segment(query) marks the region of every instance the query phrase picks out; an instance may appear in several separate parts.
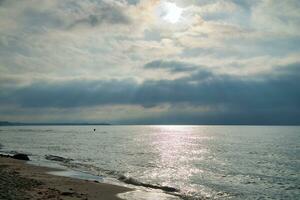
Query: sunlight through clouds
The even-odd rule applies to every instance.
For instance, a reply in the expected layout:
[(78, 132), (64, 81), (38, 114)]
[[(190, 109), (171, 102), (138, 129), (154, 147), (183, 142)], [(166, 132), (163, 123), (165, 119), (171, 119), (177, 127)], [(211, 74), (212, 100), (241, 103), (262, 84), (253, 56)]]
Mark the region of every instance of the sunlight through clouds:
[[(276, 104), (280, 111), (296, 110), (296, 93), (299, 89), (295, 83), (297, 74), (297, 67), (300, 62), (300, 13), (300, 4), (297, 0), (283, 1), (258, 1), (216, 0), (212, 1), (178, 0), (107, 0), (103, 1), (85, 0), (80, 1), (72, 0), (34, 0), (26, 1), (2, 0), (0, 4), (0, 111), (11, 112), (5, 119), (12, 121), (17, 114), (25, 116), (29, 113), (37, 113), (31, 118), (42, 119), (40, 109), (73, 108), (76, 112), (72, 118), (79, 118), (92, 107), (110, 106), (116, 117), (121, 109), (114, 109), (122, 107), (127, 111), (134, 107), (131, 119), (126, 121), (159, 121), (164, 117), (171, 119), (176, 108), (181, 117), (178, 121), (188, 121), (193, 122), (210, 118), (214, 121), (219, 120), (219, 116), (225, 113), (239, 120), (239, 113), (260, 113), (263, 119), (271, 119), (276, 111), (248, 109), (254, 105), (259, 106)], [(241, 98), (243, 91), (252, 91), (251, 87), (258, 86), (266, 91), (255, 90), (251, 96), (259, 99), (254, 102), (249, 102)], [(281, 99), (280, 107), (277, 100), (270, 98), (265, 101), (258, 101), (264, 93), (270, 94)], [(34, 101), (44, 91), (46, 96), (42, 102)], [(101, 115), (101, 111), (91, 114), (90, 118), (94, 120)], [(271, 91), (273, 82), (283, 87)], [(51, 98), (56, 95), (65, 97), (55, 101)], [(152, 109), (164, 107), (153, 115)], [(222, 93), (215, 92), (221, 86)], [(286, 89), (287, 85), (291, 85), (292, 89)], [(211, 95), (203, 95), (203, 90)], [(233, 88), (237, 93), (231, 93)], [(73, 89), (72, 84), (78, 85)], [(53, 113), (51, 119), (56, 118)]]
[(174, 3), (166, 2), (165, 2), (162, 4), (163, 8), (162, 7), (164, 14), (162, 16), (163, 19), (171, 23), (177, 23), (180, 19), (182, 16), (183, 9), (179, 7)]

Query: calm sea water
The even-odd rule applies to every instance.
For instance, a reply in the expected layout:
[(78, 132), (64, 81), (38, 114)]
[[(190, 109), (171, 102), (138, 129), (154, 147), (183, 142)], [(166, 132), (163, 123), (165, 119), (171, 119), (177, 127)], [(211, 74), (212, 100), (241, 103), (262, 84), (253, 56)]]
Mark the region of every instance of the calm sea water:
[[(0, 127), (0, 134), (1, 152), (8, 152), (15, 151), (30, 154), (32, 159), (37, 162), (55, 162), (66, 167), (104, 177), (104, 180), (116, 181), (120, 180), (137, 185), (147, 185), (161, 188), (169, 191), (167, 196), (162, 191), (139, 186), (139, 190), (123, 195), (129, 199), (176, 199), (180, 198), (187, 199), (300, 199), (300, 127), (293, 126), (164, 126), (20, 126), (13, 127)], [(172, 192), (172, 187), (179, 190)], [(48, 161), (44, 155), (53, 155), (47, 157)]]

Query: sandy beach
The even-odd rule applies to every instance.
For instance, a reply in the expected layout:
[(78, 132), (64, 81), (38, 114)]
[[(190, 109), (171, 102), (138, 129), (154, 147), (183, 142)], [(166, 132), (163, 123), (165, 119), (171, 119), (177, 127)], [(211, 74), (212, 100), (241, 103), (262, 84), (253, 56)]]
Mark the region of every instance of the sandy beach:
[(53, 200), (114, 200), (118, 200), (117, 194), (126, 192), (131, 190), (129, 188), (96, 182), (65, 177), (58, 176), (47, 174), (47, 172), (56, 170), (54, 169), (30, 165), (23, 161), (17, 160), (10, 158), (0, 157), (0, 200), (21, 200), (25, 199), (40, 200), (44, 199)]

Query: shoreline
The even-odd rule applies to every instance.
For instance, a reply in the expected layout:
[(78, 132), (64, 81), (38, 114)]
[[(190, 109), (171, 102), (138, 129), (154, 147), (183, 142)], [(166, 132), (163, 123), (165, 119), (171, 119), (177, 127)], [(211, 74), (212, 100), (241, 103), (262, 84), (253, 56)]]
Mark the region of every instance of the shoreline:
[(102, 200), (122, 200), (117, 195), (131, 191), (134, 189), (129, 188), (96, 181), (85, 180), (74, 178), (50, 174), (49, 172), (53, 172), (62, 171), (59, 169), (32, 165), (23, 161), (10, 158), (0, 157), (0, 199), (17, 199), (15, 200), (30, 199), (34, 200), (43, 199), (54, 200), (58, 199), (67, 200)]

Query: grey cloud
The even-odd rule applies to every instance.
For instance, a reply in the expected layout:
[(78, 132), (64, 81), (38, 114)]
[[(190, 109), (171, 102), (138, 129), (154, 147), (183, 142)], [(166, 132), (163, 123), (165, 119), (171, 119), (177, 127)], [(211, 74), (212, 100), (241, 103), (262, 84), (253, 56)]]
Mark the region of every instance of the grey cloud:
[[(178, 105), (183, 104), (187, 104), (191, 106), (204, 106), (214, 108), (222, 107), (223, 109), (213, 111), (202, 116), (202, 113), (181, 113), (182, 122), (186, 123), (188, 118), (192, 124), (197, 121), (215, 123), (229, 123), (239, 119), (241, 123), (287, 123), (288, 119), (292, 123), (300, 123), (300, 113), (299, 109), (300, 103), (300, 89), (299, 85), (300, 75), (300, 64), (296, 63), (288, 66), (278, 68), (277, 74), (264, 75), (263, 77), (250, 77), (246, 79), (230, 76), (214, 75), (206, 76), (201, 76), (201, 70), (187, 78), (182, 78), (174, 80), (146, 81), (141, 84), (131, 80), (126, 80), (118, 81), (114, 80), (108, 81), (74, 81), (63, 83), (36, 83), (26, 87), (20, 88), (13, 88), (2, 91), (0, 101), (4, 104), (13, 103), (21, 107), (34, 108), (48, 107), (52, 108), (87, 107), (99, 105), (140, 105), (146, 107), (151, 107), (163, 104)], [(169, 117), (172, 112), (164, 114)], [(175, 120), (171, 116), (169, 121)]]
[(232, 2), (246, 10), (249, 10), (260, 1), (258, 0), (231, 0)]
[[(254, 5), (260, 2), (262, 0), (226, 0), (223, 2), (231, 2), (248, 10), (249, 9)], [(201, 6), (211, 4), (213, 4), (217, 2), (221, 2), (218, 0), (202, 0), (200, 1), (195, 1), (195, 4)]]
[(137, 85), (135, 82), (128, 80), (119, 81), (115, 80), (111, 80), (109, 81), (75, 81), (51, 84), (47, 83), (35, 83), (29, 86), (21, 88), (17, 88), (13, 93), (15, 94), (3, 95), (4, 92), (2, 92), (2, 97), (0, 100), (9, 102), (14, 98), (18, 104), (23, 107), (55, 107), (62, 108), (79, 107), (83, 106), (83, 107), (96, 105), (103, 104), (131, 104), (131, 97), (136, 89)]
[(97, 15), (92, 14), (85, 18), (78, 20), (71, 24), (68, 28), (72, 28), (77, 26), (81, 24), (87, 24), (93, 27), (94, 27), (103, 23), (120, 24), (127, 24), (129, 23), (129, 19), (125, 16), (124, 15), (120, 15), (120, 13), (113, 14), (113, 13), (108, 12), (108, 14), (104, 13)]
[(138, 4), (140, 1), (141, 0), (127, 0), (128, 3), (134, 5)]
[(106, 3), (102, 2), (96, 5), (95, 10), (93, 13), (86, 13), (86, 16), (82, 16), (82, 17), (76, 20), (67, 27), (69, 28), (73, 28), (79, 25), (84, 25), (84, 24), (92, 26), (92, 27), (100, 25), (104, 23), (111, 24), (129, 24), (130, 22), (130, 17), (126, 15), (122, 9), (114, 5), (110, 5)]
[[(114, 2), (109, 3), (104, 1), (95, 1), (91, 0), (81, 1), (76, 1), (72, 0), (68, 1), (59, 1), (51, 4), (51, 1), (45, 1), (40, 4), (33, 2), (35, 1), (26, 2), (26, 3), (17, 1), (9, 1), (9, 4), (2, 0), (0, 3), (0, 5), (4, 5), (6, 10), (11, 10), (11, 12), (16, 12), (18, 17), (16, 18), (16, 22), (18, 22), (19, 27), (23, 32), (27, 32), (28, 30), (36, 32), (41, 28), (62, 29), (67, 29), (75, 27), (79, 25), (86, 25), (94, 27), (105, 23), (108, 24), (126, 24), (130, 23), (130, 18), (125, 12), (125, 7), (112, 3)], [(25, 7), (21, 9), (19, 7)]]
[(300, 52), (300, 38), (296, 37), (288, 36), (290, 37), (282, 36), (264, 37), (256, 40), (260, 42), (254, 42), (253, 38), (242, 37), (234, 37), (226, 39), (222, 44), (222, 48), (217, 47), (201, 48), (189, 48), (182, 52), (181, 55), (188, 58), (190, 57), (209, 56), (213, 56), (218, 59), (230, 57), (241, 58), (249, 58), (258, 57), (266, 55), (274, 56), (274, 57), (278, 56), (282, 57), (283, 56), (287, 56), (295, 52)]
[(147, 69), (162, 69), (167, 70), (170, 72), (175, 73), (182, 72), (195, 71), (197, 68), (197, 66), (192, 64), (182, 62), (174, 61), (173, 61), (156, 60), (154, 61), (150, 62), (144, 65), (144, 68)]
[(55, 12), (53, 11), (40, 11), (32, 8), (28, 8), (24, 10), (22, 20), (22, 24), (27, 27), (24, 28), (26, 28), (35, 29), (33, 30), (37, 31), (43, 27), (52, 28), (62, 28), (65, 24), (64, 20), (61, 17), (57, 16)]

